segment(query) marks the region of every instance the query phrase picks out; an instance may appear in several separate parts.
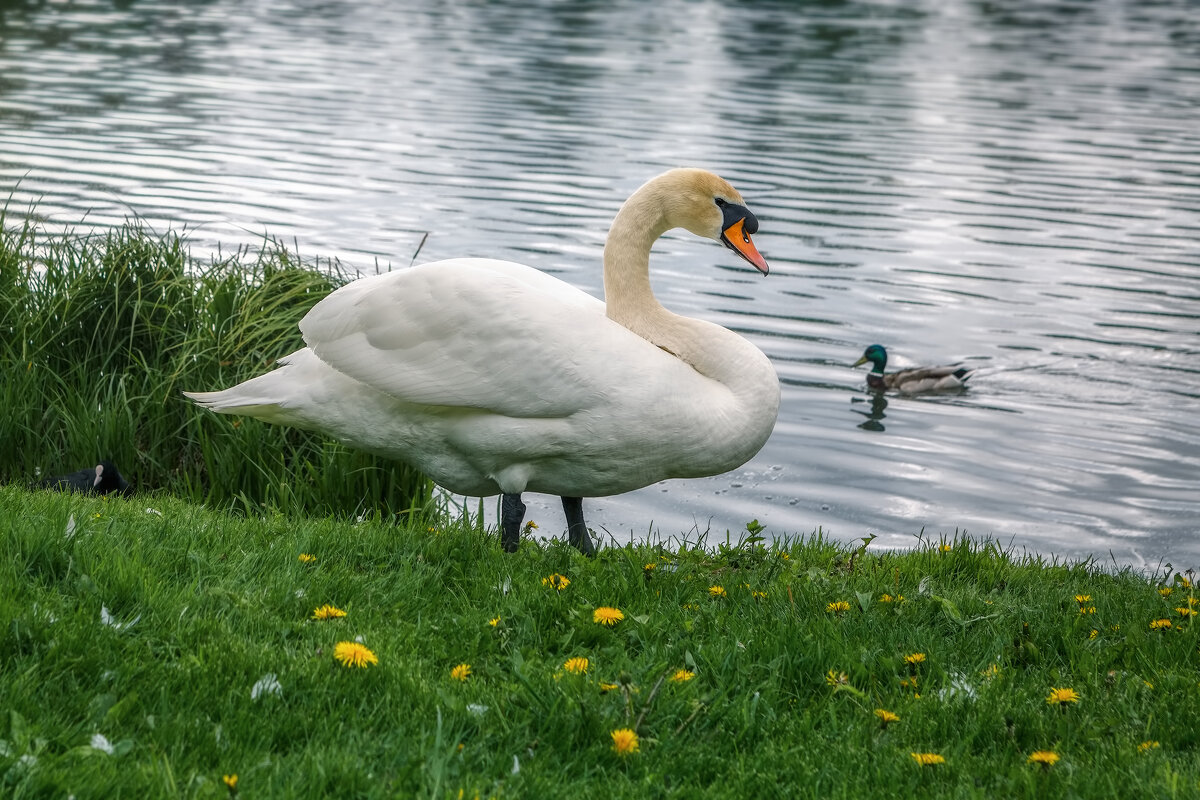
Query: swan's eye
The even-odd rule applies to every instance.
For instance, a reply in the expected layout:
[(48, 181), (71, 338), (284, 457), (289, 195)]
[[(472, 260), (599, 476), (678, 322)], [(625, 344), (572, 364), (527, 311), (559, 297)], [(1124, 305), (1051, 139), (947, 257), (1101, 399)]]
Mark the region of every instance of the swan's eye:
[(714, 199), (717, 207), (723, 209), (729, 204), (723, 198), (718, 197)]

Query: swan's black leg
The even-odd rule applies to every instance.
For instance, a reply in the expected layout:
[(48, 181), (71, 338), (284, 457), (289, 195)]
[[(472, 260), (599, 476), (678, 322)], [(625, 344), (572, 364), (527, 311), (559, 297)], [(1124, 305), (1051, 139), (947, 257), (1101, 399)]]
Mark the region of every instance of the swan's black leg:
[(561, 497), (568, 526), (568, 536), (569, 542), (584, 554), (590, 556), (595, 555), (595, 550), (583, 517), (582, 506), (582, 497)]
[(526, 510), (526, 505), (522, 502), (520, 494), (503, 494), (501, 509), (501, 540), (503, 549), (507, 552), (516, 552), (519, 544), (520, 529)]

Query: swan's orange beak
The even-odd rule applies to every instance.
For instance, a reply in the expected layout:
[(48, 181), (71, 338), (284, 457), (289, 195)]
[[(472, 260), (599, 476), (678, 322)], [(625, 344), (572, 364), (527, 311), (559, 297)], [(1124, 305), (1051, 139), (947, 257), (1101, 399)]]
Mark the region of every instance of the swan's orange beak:
[(750, 237), (749, 233), (746, 229), (746, 218), (742, 217), (724, 229), (720, 239), (729, 247), (754, 266), (764, 275), (769, 274), (769, 267), (763, 256), (759, 252)]

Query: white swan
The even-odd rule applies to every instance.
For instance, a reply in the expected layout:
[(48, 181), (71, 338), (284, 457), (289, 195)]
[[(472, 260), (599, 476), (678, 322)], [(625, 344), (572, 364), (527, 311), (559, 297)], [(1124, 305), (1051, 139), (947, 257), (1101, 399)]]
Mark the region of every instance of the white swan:
[(587, 554), (594, 550), (582, 514), (581, 498), (624, 493), (665, 479), (710, 476), (736, 468), (758, 452), (774, 428), (780, 397), (779, 380), (767, 356), (742, 337), (716, 324), (670, 313), (652, 295), (648, 270), (651, 246), (665, 231), (678, 227), (724, 243), (765, 274), (769, 268), (749, 237), (759, 226), (738, 192), (720, 177), (699, 169), (673, 169), (649, 181), (630, 197), (615, 217), (604, 250), (605, 303), (534, 268), (510, 262), (474, 258), (452, 259), (354, 280), (319, 302), (299, 323), (307, 346), (281, 359), (276, 370), (222, 391), (184, 393), (205, 408), (326, 433), (349, 446), (410, 463), (450, 492), (474, 496), (502, 495), (502, 545), (515, 551), (526, 507), (519, 496), (527, 490), (561, 496), (571, 543)]

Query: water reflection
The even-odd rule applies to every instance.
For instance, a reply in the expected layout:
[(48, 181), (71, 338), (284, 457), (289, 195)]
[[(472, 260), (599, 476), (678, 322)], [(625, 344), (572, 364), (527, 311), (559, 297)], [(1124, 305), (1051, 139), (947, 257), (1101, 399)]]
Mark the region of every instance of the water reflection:
[[(487, 255), (531, 263), (599, 296), (601, 250), (608, 223), (623, 199), (647, 177), (667, 167), (694, 163), (722, 173), (741, 189), (763, 225), (757, 241), (773, 271), (762, 281), (692, 237), (671, 234), (655, 248), (653, 286), (666, 307), (738, 330), (769, 354), (785, 386), (779, 427), (761, 455), (736, 474), (664, 485), (600, 502), (588, 519), (620, 536), (738, 527), (756, 517), (774, 534), (824, 530), (849, 540), (874, 531), (883, 545), (908, 546), (916, 532), (966, 530), (1049, 552), (1200, 562), (1200, 435), (1191, 417), (1200, 389), (1195, 321), (1199, 314), (1200, 109), (1196, 97), (1194, 4), (1184, 0), (1126, 3), (941, 0), (795, 3), (700, 0), (470, 3), (291, 0), (170, 4), (78, 0), (71, 3), (0, 3), (0, 185), (13, 219), (31, 203), (54, 226), (118, 224), (133, 213), (158, 229), (187, 226), (197, 249), (253, 241), (264, 232), (363, 270), (406, 265), (422, 240), (420, 260)], [(845, 358), (868, 341), (987, 366), (966, 395), (929, 402), (867, 397)], [(538, 523), (561, 520), (551, 503)]]
[(882, 432), (886, 429), (882, 422), (886, 415), (885, 411), (888, 405), (887, 397), (881, 392), (869, 392), (867, 398), (855, 397), (851, 399), (851, 404), (861, 404), (868, 401), (870, 405), (869, 410), (858, 408), (850, 409), (855, 413), (863, 416), (867, 419), (856, 426), (860, 429), (877, 432)]

